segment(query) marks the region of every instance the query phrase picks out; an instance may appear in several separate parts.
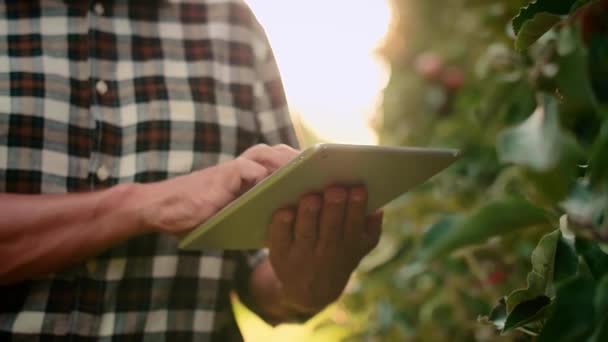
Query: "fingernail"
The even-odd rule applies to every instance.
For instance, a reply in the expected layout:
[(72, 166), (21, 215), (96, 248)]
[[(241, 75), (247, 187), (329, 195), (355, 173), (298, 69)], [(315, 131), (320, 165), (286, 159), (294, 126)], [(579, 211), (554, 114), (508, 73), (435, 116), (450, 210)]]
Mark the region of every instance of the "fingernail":
[(318, 200), (308, 200), (306, 204), (306, 207), (309, 212), (316, 212), (320, 210), (320, 204)]
[(361, 202), (365, 199), (366, 195), (366, 191), (364, 189), (360, 188), (355, 188), (351, 190), (351, 198), (352, 200), (357, 202)]
[(341, 203), (345, 201), (347, 196), (347, 195), (346, 191), (342, 190), (334, 190), (328, 193), (328, 200), (334, 203)]

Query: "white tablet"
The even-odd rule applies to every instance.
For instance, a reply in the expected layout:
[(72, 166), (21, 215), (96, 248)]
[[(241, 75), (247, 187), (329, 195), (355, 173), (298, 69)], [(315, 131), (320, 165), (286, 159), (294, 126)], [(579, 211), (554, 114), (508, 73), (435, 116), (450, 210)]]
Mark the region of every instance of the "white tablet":
[(372, 213), (417, 185), (422, 183), (448, 166), (458, 158), (458, 151), (449, 149), (414, 148), (333, 144), (319, 144), (305, 150), (297, 157), (233, 201), (201, 225), (182, 238), (179, 244), (180, 248), (190, 250), (213, 249), (255, 249), (264, 247), (267, 229), (275, 210), (289, 206), (295, 206), (302, 195), (314, 192), (322, 192), (325, 187), (331, 185), (366, 185), (368, 193), (368, 213)]

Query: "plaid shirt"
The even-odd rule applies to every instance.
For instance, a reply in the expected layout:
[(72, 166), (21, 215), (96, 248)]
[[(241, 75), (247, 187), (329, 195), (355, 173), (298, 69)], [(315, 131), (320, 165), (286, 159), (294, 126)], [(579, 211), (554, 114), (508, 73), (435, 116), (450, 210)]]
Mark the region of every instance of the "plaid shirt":
[[(184, 1), (104, 0), (100, 2), (60, 0), (6, 0), (0, 6), (0, 192), (23, 193), (63, 193), (101, 189), (120, 183), (159, 181), (231, 159), (255, 143), (296, 143), (277, 69), (265, 36), (249, 9), (238, 0), (197, 0)], [(186, 252), (177, 250), (175, 237), (151, 234), (129, 240), (84, 263), (42, 278), (0, 288), (0, 340), (93, 340), (200, 341), (241, 339), (231, 309), (230, 292), (244, 282), (255, 263), (264, 256), (260, 251), (234, 252), (220, 251)]]

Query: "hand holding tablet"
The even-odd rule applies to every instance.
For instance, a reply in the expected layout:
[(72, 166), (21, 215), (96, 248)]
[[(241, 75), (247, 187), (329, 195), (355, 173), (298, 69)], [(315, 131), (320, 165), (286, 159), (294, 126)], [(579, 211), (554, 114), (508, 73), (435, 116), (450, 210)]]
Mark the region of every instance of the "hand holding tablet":
[(301, 196), (308, 193), (321, 192), (328, 186), (333, 184), (345, 186), (364, 185), (368, 191), (367, 213), (373, 212), (417, 185), (422, 183), (449, 165), (458, 158), (457, 150), (441, 149), (389, 147), (360, 145), (318, 144), (304, 151), (298, 156), (225, 207), (200, 226), (193, 230), (181, 239), (180, 247), (187, 250), (214, 249), (253, 249), (263, 247), (267, 236), (267, 229), (276, 210), (282, 208), (296, 205)]

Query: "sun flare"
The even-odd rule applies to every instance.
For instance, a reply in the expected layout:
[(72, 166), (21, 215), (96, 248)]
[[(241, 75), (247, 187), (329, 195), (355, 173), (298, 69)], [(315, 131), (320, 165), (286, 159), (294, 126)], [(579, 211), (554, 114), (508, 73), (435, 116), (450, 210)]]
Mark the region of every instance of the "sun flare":
[(376, 143), (376, 138), (369, 126), (370, 117), (376, 112), (380, 92), (385, 84), (388, 72), (372, 51), (378, 45), (388, 28), (390, 13), (387, 1), (310, 0), (306, 1), (286, 0), (277, 1), (261, 0), (247, 0), (269, 36), (284, 82), (290, 106), (299, 119), (322, 138), (330, 141), (348, 143)]

